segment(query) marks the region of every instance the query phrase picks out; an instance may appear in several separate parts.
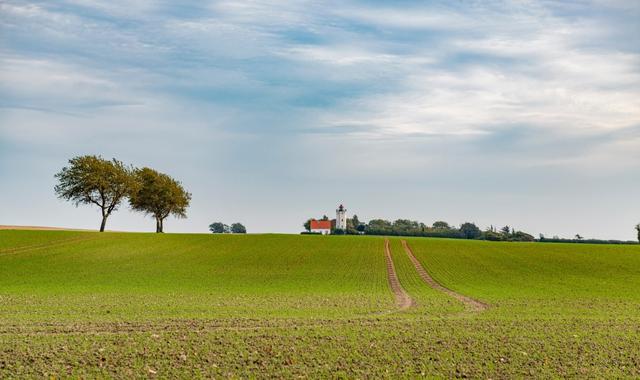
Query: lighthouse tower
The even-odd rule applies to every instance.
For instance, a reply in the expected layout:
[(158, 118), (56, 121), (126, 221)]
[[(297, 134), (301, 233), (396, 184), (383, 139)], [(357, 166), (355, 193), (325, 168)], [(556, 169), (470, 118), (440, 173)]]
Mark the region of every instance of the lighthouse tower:
[(338, 229), (346, 230), (347, 228), (346, 208), (341, 204), (336, 211), (336, 223), (335, 228)]

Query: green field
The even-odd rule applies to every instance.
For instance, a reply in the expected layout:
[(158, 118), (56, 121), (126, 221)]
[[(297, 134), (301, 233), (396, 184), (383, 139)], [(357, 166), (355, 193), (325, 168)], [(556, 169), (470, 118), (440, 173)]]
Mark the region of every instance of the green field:
[(488, 242), (414, 238), (407, 239), (415, 255), (435, 280), (447, 288), (490, 305), (485, 311), (471, 311), (459, 301), (426, 285), (403, 250), (400, 238), (391, 238), (391, 254), (400, 282), (415, 302), (413, 307), (399, 311), (389, 286), (382, 237), (346, 236), (152, 234), (49, 231), (0, 231), (0, 378), (49, 377), (185, 378), (238, 377), (347, 377), (438, 377), (511, 378), (515, 377), (640, 378), (640, 246), (622, 246)]

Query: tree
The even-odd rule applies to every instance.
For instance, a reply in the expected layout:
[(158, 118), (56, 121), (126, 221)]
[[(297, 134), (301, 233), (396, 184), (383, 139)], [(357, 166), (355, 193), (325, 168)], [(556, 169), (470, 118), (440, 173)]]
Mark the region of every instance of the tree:
[(54, 176), (59, 181), (54, 190), (58, 197), (65, 200), (74, 202), (76, 207), (81, 204), (95, 204), (100, 208), (102, 216), (100, 232), (105, 230), (107, 219), (118, 207), (124, 198), (130, 194), (135, 183), (132, 174), (132, 169), (116, 159), (106, 160), (99, 156), (91, 155), (73, 157), (69, 162), (69, 166), (64, 168)]
[(311, 230), (311, 219), (309, 219), (303, 224), (303, 228), (304, 227), (306, 231), (310, 232)]
[(324, 221), (328, 221), (329, 219), (329, 218), (327, 215), (323, 215), (323, 216), (320, 220)]
[(482, 232), (481, 231), (474, 223), (466, 222), (461, 225), (460, 228), (461, 233), (463, 234), (466, 239), (475, 239), (481, 236)]
[(394, 221), (392, 225), (393, 231), (395, 235), (399, 235), (410, 236), (419, 234), (420, 230), (420, 222), (404, 219), (399, 219)]
[(513, 231), (512, 229), (513, 232), (510, 238), (510, 240), (514, 241), (531, 242), (535, 241), (535, 238), (531, 235), (527, 233), (520, 231)]
[(501, 232), (502, 234), (507, 236), (511, 234), (511, 230), (509, 226), (508, 225), (501, 228)]
[(187, 192), (179, 182), (167, 175), (146, 167), (135, 171), (136, 186), (130, 197), (130, 205), (133, 210), (140, 211), (153, 216), (156, 220), (156, 233), (163, 233), (163, 222), (169, 215), (173, 215), (178, 218), (186, 218), (186, 209), (188, 208), (191, 198), (191, 194)]
[(583, 238), (580, 234), (576, 234), (575, 237), (576, 240), (583, 240)]
[(444, 221), (437, 221), (433, 223), (432, 227), (435, 229), (450, 229), (450, 227), (448, 223)]
[(637, 226), (636, 224), (637, 235), (638, 240), (640, 243), (640, 224), (638, 224)]
[(229, 226), (221, 222), (215, 222), (209, 225), (209, 230), (213, 233), (228, 233), (230, 230)]
[(389, 221), (381, 219), (374, 219), (370, 220), (366, 230), (368, 234), (376, 235), (380, 235), (389, 234), (392, 232), (392, 225)]
[(490, 228), (483, 233), (482, 237), (484, 240), (493, 241), (503, 241), (505, 240), (505, 236), (503, 234), (496, 232)]
[(232, 224), (230, 229), (231, 233), (242, 234), (246, 234), (247, 232), (245, 226), (238, 222), (239, 223), (234, 223)]

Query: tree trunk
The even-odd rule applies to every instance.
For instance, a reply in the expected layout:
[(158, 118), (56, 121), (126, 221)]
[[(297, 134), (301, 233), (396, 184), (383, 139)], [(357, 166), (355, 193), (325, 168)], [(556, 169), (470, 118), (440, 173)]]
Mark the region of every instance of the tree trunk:
[(107, 218), (107, 216), (103, 215), (101, 224), (100, 228), (100, 232), (104, 232), (106, 224)]
[(159, 224), (159, 232), (162, 233), (163, 233), (163, 219), (160, 219)]
[(156, 217), (156, 233), (163, 233), (163, 219), (161, 218)]

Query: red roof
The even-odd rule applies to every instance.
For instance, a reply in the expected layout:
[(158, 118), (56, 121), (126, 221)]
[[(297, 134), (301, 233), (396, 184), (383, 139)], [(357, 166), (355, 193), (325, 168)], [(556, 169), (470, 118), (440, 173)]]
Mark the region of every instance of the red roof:
[(310, 229), (328, 229), (330, 230), (332, 225), (330, 220), (311, 220), (310, 225)]

